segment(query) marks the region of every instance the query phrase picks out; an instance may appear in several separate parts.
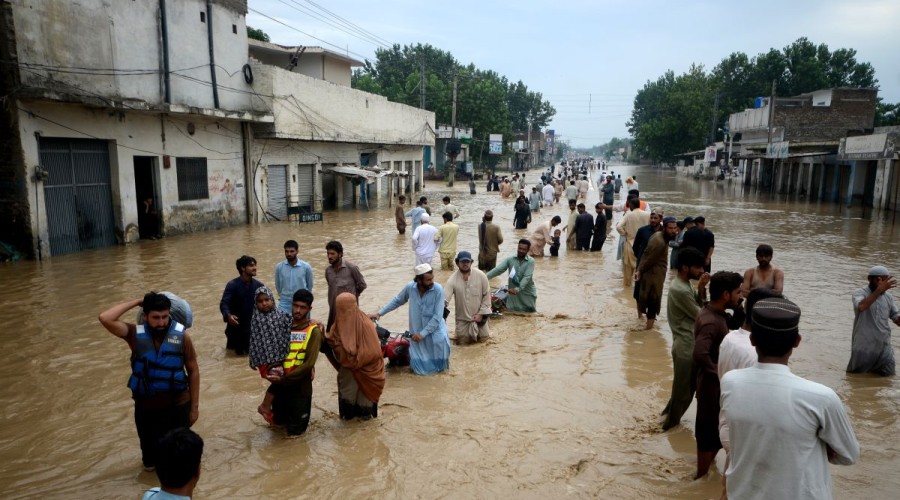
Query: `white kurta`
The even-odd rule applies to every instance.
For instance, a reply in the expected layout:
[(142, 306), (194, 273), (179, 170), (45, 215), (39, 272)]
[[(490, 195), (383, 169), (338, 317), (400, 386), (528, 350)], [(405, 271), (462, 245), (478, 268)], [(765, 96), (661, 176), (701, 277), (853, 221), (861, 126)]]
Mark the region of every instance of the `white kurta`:
[(847, 465), (855, 463), (859, 457), (859, 446), (842, 402), (830, 388), (794, 375), (785, 364), (759, 363), (753, 367), (728, 372), (721, 380), (721, 406), (728, 423), (732, 448), (730, 464), (726, 472), (728, 497), (735, 499), (768, 499), (816, 500), (832, 498), (832, 485), (826, 450), (826, 444), (837, 454), (832, 463)]
[(437, 247), (434, 237), (438, 230), (436, 227), (426, 223), (422, 223), (413, 233), (411, 241), (412, 247), (416, 254), (416, 265), (424, 263), (431, 264), (435, 252)]
[[(717, 367), (718, 375), (720, 380), (727, 373), (733, 370), (751, 367), (757, 363), (758, 356), (754, 347), (749, 340), (750, 332), (742, 328), (730, 331), (723, 340), (720, 346)], [(720, 410), (719, 421), (719, 430), (720, 440), (726, 453), (730, 454), (730, 443), (727, 422), (724, 415), (724, 411)]]

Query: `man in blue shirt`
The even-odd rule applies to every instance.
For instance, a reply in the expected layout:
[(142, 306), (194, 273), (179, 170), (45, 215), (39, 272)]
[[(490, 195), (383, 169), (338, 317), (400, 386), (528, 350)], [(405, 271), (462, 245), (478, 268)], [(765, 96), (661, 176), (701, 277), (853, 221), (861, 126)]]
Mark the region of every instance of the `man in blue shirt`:
[(292, 299), (295, 292), (300, 289), (313, 290), (313, 272), (311, 266), (306, 262), (299, 259), (298, 254), (299, 246), (296, 240), (289, 240), (284, 243), (284, 254), (286, 259), (275, 266), (275, 286), (279, 299), (279, 309), (290, 314), (292, 310)]
[(156, 469), (161, 486), (146, 491), (141, 500), (190, 500), (200, 476), (200, 466), (204, 443), (201, 437), (189, 429), (185, 428), (178, 428), (169, 432), (160, 439), (159, 446), (161, 459)]
[(426, 209), (423, 206), (421, 199), (416, 202), (416, 206), (405, 213), (405, 217), (410, 217), (412, 220), (411, 229), (414, 234), (416, 228), (421, 224), (421, 215), (427, 213)]

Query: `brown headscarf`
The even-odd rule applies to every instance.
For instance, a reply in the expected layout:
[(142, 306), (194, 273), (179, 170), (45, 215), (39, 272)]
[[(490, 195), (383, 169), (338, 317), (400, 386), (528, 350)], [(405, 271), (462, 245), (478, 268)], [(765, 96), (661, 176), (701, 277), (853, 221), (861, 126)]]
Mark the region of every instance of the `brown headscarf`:
[(338, 295), (335, 300), (335, 322), (331, 330), (329, 340), (342, 367), (351, 370), (360, 389), (370, 401), (377, 403), (385, 385), (384, 359), (373, 321), (359, 309), (356, 296), (346, 292)]

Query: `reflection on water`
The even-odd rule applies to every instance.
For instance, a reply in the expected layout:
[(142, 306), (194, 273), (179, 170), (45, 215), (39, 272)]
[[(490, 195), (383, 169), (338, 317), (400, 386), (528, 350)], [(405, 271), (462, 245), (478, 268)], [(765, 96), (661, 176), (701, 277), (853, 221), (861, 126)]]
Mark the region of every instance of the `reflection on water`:
[[(243, 253), (259, 260), (259, 279), (269, 285), (285, 239), (299, 240), (301, 257), (313, 266), (316, 286), (313, 316), (327, 316), (324, 243), (334, 238), (343, 241), (347, 258), (358, 264), (369, 284), (360, 306), (370, 313), (386, 303), (411, 277), (414, 258), (407, 239), (395, 232), (391, 210), (386, 206), (366, 211), (329, 212), (321, 224), (282, 223), (233, 228), (75, 254), (45, 261), (10, 264), (0, 267), (0, 320), (3, 324), (0, 402), (5, 410), (0, 435), (0, 486), (7, 497), (63, 497), (134, 498), (157, 479), (141, 470), (126, 381), (129, 372), (127, 346), (101, 328), (95, 316), (110, 304), (139, 296), (149, 289), (172, 290), (189, 300), (195, 311), (194, 337), (201, 365), (200, 421), (194, 426), (207, 443), (197, 498), (268, 497), (296, 496), (301, 483), (305, 494), (338, 497), (516, 497), (705, 498), (718, 494), (718, 475), (696, 482), (689, 480), (693, 467), (692, 411), (684, 418), (688, 426), (660, 435), (652, 425), (667, 398), (671, 383), (670, 336), (663, 311), (656, 330), (641, 332), (629, 290), (622, 290), (620, 263), (615, 260), (616, 238), (614, 232), (600, 254), (580, 253), (539, 260), (535, 269), (539, 313), (532, 316), (508, 315), (492, 323), (492, 340), (485, 345), (453, 348), (450, 372), (427, 379), (391, 369), (377, 421), (345, 423), (338, 419), (335, 374), (327, 362), (318, 363), (311, 428), (305, 436), (291, 441), (265, 426), (255, 411), (266, 385), (241, 359), (226, 353), (218, 301), (225, 283), (235, 275), (234, 260)], [(765, 242), (775, 247), (774, 263), (786, 270), (785, 293), (803, 308), (801, 326), (804, 339), (791, 364), (796, 373), (834, 388), (849, 407), (862, 448), (861, 465), (834, 468), (837, 498), (890, 497), (899, 486), (900, 454), (890, 438), (898, 433), (900, 387), (895, 380), (845, 375), (853, 314), (848, 297), (876, 262), (900, 273), (897, 227), (861, 208), (792, 201), (744, 191), (737, 183), (698, 181), (655, 170), (613, 167), (617, 174), (639, 173), (642, 190), (651, 204), (675, 216), (704, 215), (717, 240), (713, 268), (740, 271), (755, 264), (754, 247)], [(512, 254), (516, 240), (531, 233), (512, 229), (512, 201), (482, 190), (472, 197), (463, 183), (449, 189), (432, 182), (426, 191), (434, 206), (447, 193), (460, 210), (460, 249), (476, 250), (476, 227), (485, 208), (493, 209), (506, 238), (500, 256)], [(382, 323), (391, 330), (406, 329), (406, 311), (387, 316)], [(566, 212), (565, 207), (548, 207), (533, 218), (535, 223)], [(437, 271), (437, 281), (445, 282), (450, 272)]]

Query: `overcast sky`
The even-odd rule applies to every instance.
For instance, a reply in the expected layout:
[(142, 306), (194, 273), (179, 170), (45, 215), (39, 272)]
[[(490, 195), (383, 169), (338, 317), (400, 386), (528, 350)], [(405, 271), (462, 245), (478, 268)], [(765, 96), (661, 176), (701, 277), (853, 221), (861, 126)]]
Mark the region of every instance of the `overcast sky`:
[[(871, 63), (875, 68), (883, 99), (892, 103), (900, 99), (900, 0), (758, 0), (753, 2), (644, 0), (616, 1), (594, 0), (497, 0), (434, 2), (419, 0), (250, 0), (246, 24), (267, 31), (273, 42), (285, 45), (315, 45), (351, 53), (352, 57), (373, 59), (377, 46), (371, 39), (403, 45), (427, 43), (453, 54), (459, 62), (495, 71), (513, 81), (521, 80), (533, 91), (540, 92), (558, 110), (550, 126), (577, 148), (601, 144), (616, 136), (625, 138), (634, 94), (649, 80), (654, 80), (669, 68), (681, 74), (694, 62), (710, 69), (732, 52), (741, 51), (752, 57), (773, 47), (780, 49), (804, 35), (816, 44), (825, 43), (831, 49), (856, 48), (858, 61)], [(352, 31), (321, 10), (318, 5), (367, 33), (363, 36), (354, 36), (344, 31)], [(262, 16), (253, 10), (280, 20), (290, 28)]]

